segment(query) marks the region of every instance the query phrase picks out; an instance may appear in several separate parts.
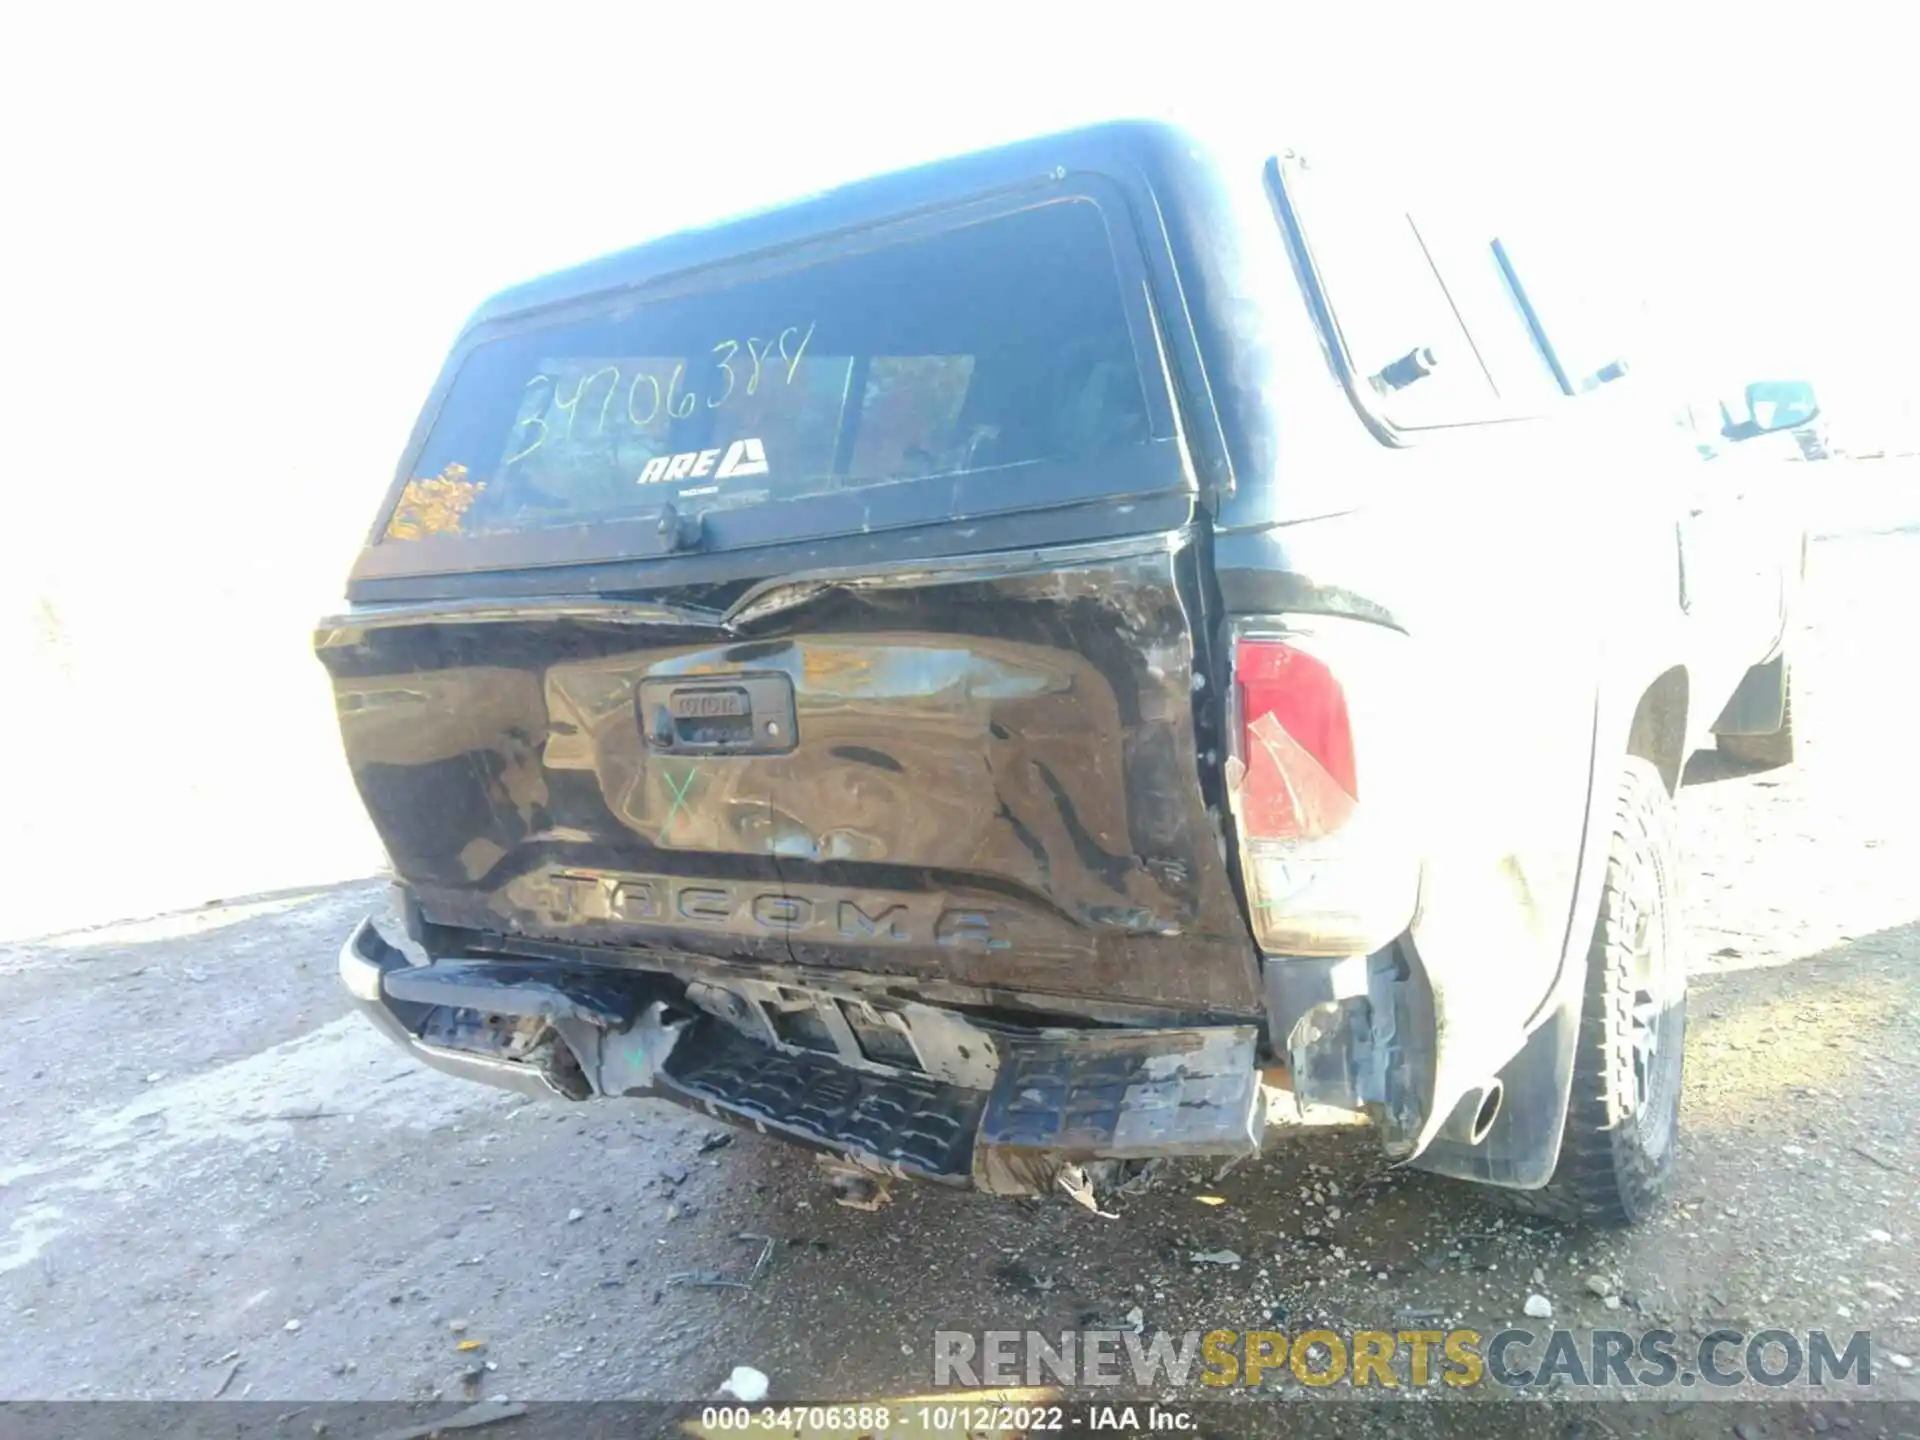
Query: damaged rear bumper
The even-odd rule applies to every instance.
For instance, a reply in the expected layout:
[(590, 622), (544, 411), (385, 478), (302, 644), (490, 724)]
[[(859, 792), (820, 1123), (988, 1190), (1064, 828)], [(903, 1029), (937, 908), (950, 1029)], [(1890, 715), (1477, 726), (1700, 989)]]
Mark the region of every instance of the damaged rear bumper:
[[(1098, 1161), (1257, 1154), (1266, 1121), (1253, 1026), (1075, 1029), (983, 1027), (955, 1014), (911, 1006), (887, 1014), (903, 1044), (900, 1065), (867, 1064), (829, 1035), (817, 1044), (791, 1044), (766, 1020), (774, 985), (719, 992), (660, 975), (566, 969), (543, 963), (454, 958), (416, 967), (367, 920), (358, 926), (340, 952), (341, 981), (370, 1021), (422, 1063), (452, 1075), (539, 1097), (655, 1096), (829, 1153), (879, 1173), (1019, 1195), (1049, 1190), (1065, 1166)], [(821, 996), (822, 1012), (839, 1017), (844, 1003)]]
[(339, 970), (342, 984), (362, 1014), (380, 1031), (427, 1066), (459, 1078), (501, 1087), (540, 1099), (566, 1094), (547, 1068), (506, 1055), (494, 1055), (438, 1044), (422, 1037), (428, 1009), (388, 996), (385, 984), (387, 975), (412, 968), (404, 952), (387, 942), (370, 919), (361, 920), (339, 953)]

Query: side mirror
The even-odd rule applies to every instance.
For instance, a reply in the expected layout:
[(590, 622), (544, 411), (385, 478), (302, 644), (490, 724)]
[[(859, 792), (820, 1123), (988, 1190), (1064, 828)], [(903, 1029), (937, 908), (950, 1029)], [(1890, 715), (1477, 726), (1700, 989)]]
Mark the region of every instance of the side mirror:
[[(1803, 381), (1763, 381), (1749, 383), (1745, 388), (1742, 407), (1727, 406), (1723, 435), (1731, 441), (1747, 440), (1763, 434), (1792, 430), (1807, 425), (1819, 416), (1820, 410), (1811, 385)], [(1745, 414), (1733, 413), (1744, 407)]]

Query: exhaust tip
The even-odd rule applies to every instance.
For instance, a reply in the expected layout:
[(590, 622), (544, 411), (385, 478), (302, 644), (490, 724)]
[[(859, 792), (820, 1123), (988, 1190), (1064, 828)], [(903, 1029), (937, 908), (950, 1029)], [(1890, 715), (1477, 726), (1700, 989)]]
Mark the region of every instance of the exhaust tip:
[(1467, 1133), (1468, 1144), (1477, 1146), (1484, 1141), (1498, 1118), (1503, 1101), (1504, 1089), (1502, 1082), (1495, 1079), (1478, 1092), (1477, 1100), (1470, 1094), (1469, 1099), (1474, 1105)]

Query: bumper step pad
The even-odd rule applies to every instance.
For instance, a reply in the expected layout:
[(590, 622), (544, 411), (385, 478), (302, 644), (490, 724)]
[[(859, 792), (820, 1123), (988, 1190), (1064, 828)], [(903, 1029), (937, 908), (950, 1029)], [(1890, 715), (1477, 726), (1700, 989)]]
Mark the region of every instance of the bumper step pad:
[(919, 1077), (881, 1075), (849, 1068), (833, 1057), (774, 1050), (715, 1020), (703, 1020), (677, 1044), (658, 1081), (662, 1091), (708, 1113), (749, 1123), (820, 1148), (851, 1154), (899, 1174), (1019, 1193), (1051, 1187), (1045, 1176), (1058, 1164), (1080, 1159), (1257, 1153), (1263, 1118), (1251, 1028), (1080, 1032), (1019, 1040), (1005, 1045), (999, 1075), (992, 1092), (967, 1089)]
[(681, 1037), (658, 1080), (661, 1089), (703, 1111), (745, 1121), (805, 1143), (855, 1154), (898, 1173), (954, 1184), (970, 1183), (973, 1141), (987, 1093), (914, 1077), (881, 1075), (850, 1068), (831, 1056), (775, 1051), (714, 1020), (701, 1020), (692, 1033)]
[(1255, 1051), (1255, 1032), (1249, 1027), (1082, 1032), (1028, 1040), (1007, 1050), (978, 1136), (982, 1145), (1012, 1151), (1061, 1152), (1076, 1158), (1146, 1158), (1162, 1156), (1255, 1154), (1260, 1148), (1264, 1121)]

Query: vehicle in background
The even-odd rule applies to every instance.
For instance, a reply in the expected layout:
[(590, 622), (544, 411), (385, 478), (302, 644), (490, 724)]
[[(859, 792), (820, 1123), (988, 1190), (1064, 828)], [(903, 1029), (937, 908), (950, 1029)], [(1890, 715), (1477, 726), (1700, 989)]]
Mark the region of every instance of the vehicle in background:
[(1812, 386), (1804, 381), (1749, 381), (1735, 400), (1721, 403), (1722, 434), (1729, 443), (1751, 445), (1755, 453), (1774, 453), (1786, 460), (1828, 459), (1829, 452), (1820, 422), (1820, 408)]
[(1674, 411), (1673, 422), (1686, 432), (1696, 452), (1704, 459), (1712, 460), (1737, 455), (1740, 459), (1806, 459), (1807, 436), (1816, 430), (1820, 411), (1811, 386), (1803, 382), (1756, 381), (1723, 390), (1710, 390), (1686, 400)]
[(1516, 262), (1484, 228), (1423, 214), (1290, 155), (1124, 122), (934, 164), (604, 258), (489, 300), (453, 347), (350, 579), (347, 608), (317, 628), (354, 779), (393, 861), (404, 934), (363, 922), (341, 951), (342, 980), (372, 1021), (428, 1065), (539, 1096), (661, 1096), (821, 1150), (859, 1177), (909, 1176), (1007, 1194), (1074, 1191), (1159, 1155), (1249, 1155), (1273, 1129), (1368, 1123), (1387, 1158), (1495, 1186), (1537, 1211), (1607, 1224), (1645, 1217), (1669, 1178), (1678, 1124), (1686, 978), (1673, 796), (1689, 752), (1706, 743), (1791, 751), (1787, 641), (1800, 546), (1638, 408), (1569, 381)]

